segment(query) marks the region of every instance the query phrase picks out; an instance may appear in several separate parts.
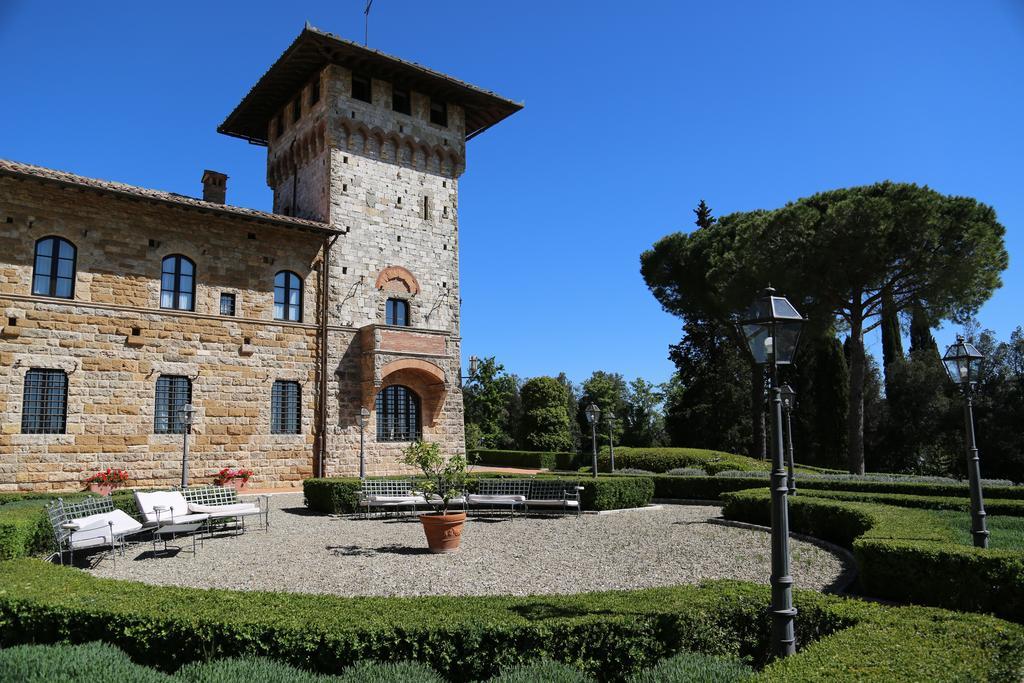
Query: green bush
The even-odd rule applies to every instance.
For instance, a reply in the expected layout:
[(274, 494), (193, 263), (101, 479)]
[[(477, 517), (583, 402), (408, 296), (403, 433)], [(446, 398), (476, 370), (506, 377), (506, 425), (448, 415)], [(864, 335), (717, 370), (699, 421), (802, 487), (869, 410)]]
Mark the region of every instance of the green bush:
[(53, 532), (45, 514), (45, 501), (27, 499), (17, 502), (12, 502), (0, 507), (0, 559), (13, 559), (43, 552), (53, 546)]
[[(770, 629), (769, 587), (725, 580), (692, 586), (558, 596), (498, 597), (348, 598), (325, 595), (186, 589), (96, 578), (84, 572), (28, 559), (0, 563), (4, 583), (0, 595), (0, 648), (27, 642), (84, 641), (99, 637), (121, 648), (136, 661), (172, 671), (190, 662), (223, 658), (269, 656), (307, 671), (337, 673), (356, 660), (400, 661), (414, 659), (455, 680), (483, 680), (516, 665), (548, 657), (606, 681), (620, 679), (683, 650), (750, 659), (757, 665), (766, 662)], [(963, 680), (1017, 680), (1024, 671), (1024, 627), (981, 614), (955, 614), (931, 608), (898, 608), (806, 591), (795, 591), (800, 643), (809, 652), (826, 652), (805, 665), (804, 674), (786, 680), (813, 680), (815, 667), (827, 659), (830, 673), (841, 680), (856, 680), (861, 650), (829, 646), (852, 628), (904, 631), (913, 646), (913, 657), (904, 657), (905, 638), (889, 637), (872, 645), (874, 661), (892, 660), (898, 666), (937, 672), (950, 659)], [(802, 653), (786, 660), (786, 667), (799, 667)], [(767, 680), (782, 680), (791, 670), (766, 676)]]
[[(965, 497), (956, 497), (849, 491), (837, 491), (810, 489), (809, 493), (814, 497), (857, 502), (866, 502), (903, 507), (936, 510), (966, 511), (970, 509), (970, 499)], [(985, 507), (988, 513), (993, 515), (1024, 516), (1024, 500), (985, 499)]]
[[(972, 611), (988, 612), (1015, 621), (1024, 621), (1024, 552), (1009, 550), (983, 550), (959, 544), (955, 535), (942, 517), (928, 510), (814, 497), (804, 494), (790, 498), (790, 528), (796, 532), (808, 534), (852, 548), (859, 568), (861, 591), (873, 597)], [(752, 490), (723, 494), (726, 502), (722, 512), (726, 518), (766, 525), (770, 523), (770, 499), (768, 490)]]
[(249, 657), (220, 659), (203, 662), (194, 662), (181, 667), (173, 678), (189, 683), (224, 683), (230, 681), (252, 681), (262, 683), (337, 683), (340, 679), (334, 676), (328, 676), (304, 671), (280, 662), (265, 658)]
[(584, 477), (579, 480), (580, 485), (584, 487), (581, 492), (581, 506), (583, 510), (599, 511), (643, 507), (651, 503), (654, 493), (654, 482), (651, 477), (631, 475), (617, 476), (603, 476), (596, 478)]
[(546, 452), (478, 449), (469, 452), (468, 458), (471, 465), (478, 465), (500, 467), (508, 467), (530, 469), (573, 470), (578, 466), (576, 454), (565, 452)]
[(660, 474), (652, 477), (655, 485), (654, 498), (658, 499), (681, 500), (696, 500), (719, 501), (723, 493), (733, 491), (745, 490), (763, 486), (767, 489), (768, 483), (762, 478), (744, 478), (701, 476), (680, 476)]
[(348, 514), (356, 511), (359, 491), (361, 486), (360, 478), (310, 478), (303, 481), (304, 504), (311, 510), (325, 514)]
[[(692, 467), (700, 467), (710, 475), (725, 470), (737, 470), (754, 471), (770, 469), (767, 462), (739, 455), (705, 449), (683, 448), (642, 448), (620, 447), (615, 449), (616, 467), (642, 469), (658, 473), (663, 473), (675, 468)], [(599, 455), (599, 470), (607, 472), (610, 468), (610, 456), (607, 448), (603, 448)]]
[(635, 673), (627, 679), (627, 683), (729, 683), (750, 680), (754, 675), (754, 670), (737, 658), (712, 656), (700, 653), (684, 652), (663, 661), (650, 669)]
[(77, 645), (23, 645), (0, 650), (0, 681), (15, 681), (27, 683), (51, 683), (55, 681), (90, 683), (101, 681), (112, 683), (173, 683), (175, 679), (158, 671), (136, 664), (123, 652), (117, 648), (99, 641)]
[(414, 661), (388, 662), (364, 661), (359, 662), (345, 670), (340, 677), (333, 679), (339, 683), (445, 683), (445, 679), (430, 667), (424, 664)]
[(568, 665), (548, 659), (542, 659), (531, 663), (515, 665), (503, 671), (498, 675), (488, 680), (489, 683), (595, 683), (594, 678)]

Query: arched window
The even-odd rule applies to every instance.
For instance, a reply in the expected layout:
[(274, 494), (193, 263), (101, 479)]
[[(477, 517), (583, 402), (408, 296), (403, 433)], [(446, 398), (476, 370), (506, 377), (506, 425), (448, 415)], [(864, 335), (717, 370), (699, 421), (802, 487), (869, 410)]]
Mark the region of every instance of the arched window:
[(409, 388), (399, 385), (391, 385), (378, 392), (376, 401), (377, 440), (381, 442), (393, 442), (414, 441), (421, 438), (420, 405), (419, 397)]
[(292, 271), (281, 271), (276, 274), (274, 284), (274, 319), (299, 322), (302, 320), (302, 279)]
[(407, 326), (410, 324), (409, 319), (409, 302), (405, 300), (389, 298), (386, 302), (386, 324), (391, 325)]
[(160, 307), (167, 309), (185, 310), (190, 311), (194, 310), (195, 278), (195, 265), (190, 259), (181, 255), (171, 255), (164, 258), (162, 262), (161, 289)]
[(70, 242), (60, 237), (50, 236), (36, 241), (32, 293), (35, 295), (73, 299), (76, 268), (76, 247)]

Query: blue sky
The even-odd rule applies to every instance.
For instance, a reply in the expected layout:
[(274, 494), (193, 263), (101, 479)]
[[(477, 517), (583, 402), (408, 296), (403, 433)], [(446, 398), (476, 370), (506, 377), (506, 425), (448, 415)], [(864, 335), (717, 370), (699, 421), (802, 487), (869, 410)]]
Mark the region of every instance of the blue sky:
[[(1020, 323), (1024, 281), (1017, 259), (1024, 256), (1024, 4), (1021, 0), (862, 2), (435, 2), (374, 0), (368, 44), (525, 102), (526, 109), (469, 143), (468, 168), (460, 184), (464, 353), (496, 357), (521, 376), (566, 372), (579, 381), (598, 368), (663, 382), (671, 373), (666, 346), (679, 339), (679, 321), (661, 311), (639, 276), (639, 254), (665, 233), (693, 227), (691, 209), (703, 197), (717, 213), (773, 207), (816, 191), (889, 179), (927, 184), (942, 192), (969, 195), (994, 206), (1006, 228), (1011, 262), (1002, 287), (980, 313), (980, 322), (1004, 338)], [(302, 28), (304, 21), (354, 40), (363, 39), (363, 0), (316, 3), (84, 3), (1, 0), (0, 39), (6, 56), (0, 71), (0, 156), (93, 176), (194, 195), (204, 167), (229, 174), (229, 202), (269, 210), (264, 149), (216, 134), (215, 128)], [(949, 328), (937, 334), (942, 344), (955, 332)]]

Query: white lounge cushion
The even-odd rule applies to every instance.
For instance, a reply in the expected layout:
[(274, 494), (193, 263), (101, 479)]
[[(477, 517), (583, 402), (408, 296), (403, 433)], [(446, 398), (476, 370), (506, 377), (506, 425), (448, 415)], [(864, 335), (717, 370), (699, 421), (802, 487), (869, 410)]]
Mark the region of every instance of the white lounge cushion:
[(67, 526), (74, 530), (70, 539), (71, 546), (76, 549), (101, 545), (110, 545), (112, 541), (111, 532), (116, 537), (136, 532), (142, 529), (142, 525), (122, 510), (116, 509), (112, 511), (73, 519), (68, 522)]
[(571, 507), (579, 507), (579, 502), (575, 500), (542, 499), (540, 500), (525, 500), (526, 505), (531, 506)]
[[(453, 504), (460, 505), (465, 504), (466, 500), (465, 497), (460, 496), (458, 497), (454, 497), (449, 500), (449, 504)], [(431, 494), (429, 498), (431, 503), (442, 503), (442, 497), (435, 494)]]
[(414, 495), (404, 496), (371, 495), (368, 500), (373, 505), (397, 505), (419, 503), (426, 503), (426, 499), (421, 496), (412, 496)]
[(493, 495), (469, 494), (467, 498), (470, 503), (487, 504), (507, 504), (522, 503), (526, 501), (526, 496), (520, 495)]
[(195, 513), (207, 514), (213, 517), (236, 516), (243, 516), (262, 513), (260, 509), (257, 505), (250, 503), (242, 503), (219, 505), (209, 505), (203, 504), (191, 503), (188, 505), (190, 512)]
[[(184, 519), (190, 513), (189, 506), (182, 493), (173, 491), (156, 491), (150, 492), (136, 491), (134, 495), (140, 513), (147, 522), (166, 524), (171, 523), (172, 519), (176, 523), (190, 523)], [(162, 508), (158, 514), (156, 508)]]

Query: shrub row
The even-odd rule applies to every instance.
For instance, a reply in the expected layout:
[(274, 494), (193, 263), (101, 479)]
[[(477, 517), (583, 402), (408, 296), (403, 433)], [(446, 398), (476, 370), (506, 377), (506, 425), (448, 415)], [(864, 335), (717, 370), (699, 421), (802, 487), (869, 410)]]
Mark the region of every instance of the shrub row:
[[(799, 495), (790, 499), (790, 527), (793, 531), (808, 534), (852, 548), (859, 568), (861, 590), (869, 596), (961, 610), (987, 612), (1019, 622), (1024, 621), (1024, 552), (1007, 550), (984, 550), (957, 543), (950, 529), (941, 518), (927, 510), (868, 503), (844, 501), (809, 495)], [(724, 494), (725, 502), (723, 514), (726, 518), (766, 525), (770, 523), (770, 498), (768, 490), (759, 489)]]
[[(902, 507), (938, 510), (970, 511), (970, 500), (966, 497), (936, 496), (869, 492), (810, 489), (809, 494), (817, 498), (826, 498), (846, 501), (874, 503)], [(1024, 500), (986, 498), (984, 504), (988, 514), (1002, 515), (1019, 517), (1024, 515)]]
[[(633, 477), (601, 476), (596, 479), (589, 477), (567, 480), (562, 477), (547, 475), (538, 475), (544, 479), (560, 479), (573, 483), (577, 481), (584, 487), (581, 493), (581, 509), (596, 511), (640, 507), (649, 504), (654, 494), (654, 483), (651, 477)], [(361, 485), (359, 478), (313, 478), (302, 481), (306, 506), (314, 511), (326, 514), (349, 514), (357, 511), (358, 492)], [(483, 474), (478, 477), (468, 477), (467, 490), (475, 493), (476, 482), (483, 478), (520, 478), (526, 475), (499, 475)]]
[[(223, 683), (227, 681), (256, 681), (262, 683), (445, 683), (445, 679), (427, 665), (413, 661), (393, 662), (361, 661), (347, 667), (339, 675), (317, 674), (262, 657), (232, 658), (186, 664), (172, 675), (133, 662), (125, 652), (111, 645), (97, 641), (83, 644), (20, 645), (0, 651), (0, 680), (30, 683), (48, 683), (52, 681), (106, 681), (112, 683)], [(688, 683), (699, 680), (723, 683), (748, 679), (753, 673), (752, 669), (736, 658), (685, 652), (663, 661), (651, 669), (641, 671), (629, 677), (628, 683)], [(539, 659), (533, 662), (508, 667), (486, 683), (597, 683), (594, 678), (566, 664), (548, 659)]]
[(471, 464), (500, 467), (508, 467), (534, 469), (565, 470), (573, 470), (579, 466), (577, 454), (565, 452), (545, 452), (477, 449), (468, 452), (468, 459)]
[[(700, 467), (710, 475), (725, 470), (740, 470), (749, 471), (766, 470), (769, 466), (767, 462), (740, 455), (711, 450), (687, 448), (647, 448), (617, 447), (615, 451), (616, 467), (641, 469), (656, 473), (663, 473), (673, 469), (687, 467)], [(610, 470), (610, 455), (606, 446), (599, 452), (598, 470), (606, 472)]]
[[(0, 648), (31, 642), (85, 642), (99, 638), (124, 650), (134, 661), (172, 672), (191, 662), (230, 657), (270, 657), (308, 671), (334, 673), (359, 660), (399, 661), (414, 659), (455, 680), (482, 680), (514, 665), (548, 657), (605, 680), (618, 680), (683, 650), (750, 659), (757, 666), (767, 661), (770, 626), (768, 587), (724, 580), (693, 586), (559, 596), (503, 597), (351, 598), (321, 595), (188, 589), (96, 578), (84, 572), (28, 559), (0, 563), (6, 582), (0, 594)], [(888, 629), (891, 637), (872, 640), (871, 661), (891, 661), (886, 680), (1017, 680), (1024, 671), (1024, 627), (984, 615), (951, 613), (931, 608), (891, 607), (807, 591), (795, 592), (798, 634), (803, 652), (764, 671), (766, 680), (821, 680), (823, 671), (834, 681), (860, 680), (862, 648), (848, 635)]]

